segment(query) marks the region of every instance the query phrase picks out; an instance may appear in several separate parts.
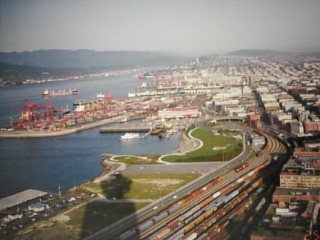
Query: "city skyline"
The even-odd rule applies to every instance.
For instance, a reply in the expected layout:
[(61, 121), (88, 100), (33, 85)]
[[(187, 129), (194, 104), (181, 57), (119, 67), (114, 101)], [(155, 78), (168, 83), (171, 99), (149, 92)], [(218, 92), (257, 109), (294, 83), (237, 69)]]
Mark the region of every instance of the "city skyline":
[(219, 53), (243, 49), (262, 49), (289, 52), (303, 52), (320, 51), (320, 14), (319, 16), (320, 2), (315, 0), (303, 1), (296, 0), (266, 1), (205, 1), (101, 1), (48, 1), (11, 1), (3, 0), (0, 5), (1, 17), (0, 51), (4, 52), (17, 51), (30, 51), (48, 49), (90, 49), (98, 51), (158, 51), (188, 53)]

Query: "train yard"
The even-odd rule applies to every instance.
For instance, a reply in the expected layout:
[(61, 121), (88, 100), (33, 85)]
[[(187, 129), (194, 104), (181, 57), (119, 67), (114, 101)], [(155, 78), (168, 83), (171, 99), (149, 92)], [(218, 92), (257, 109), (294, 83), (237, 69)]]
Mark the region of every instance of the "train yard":
[[(223, 177), (219, 177), (211, 183), (197, 191), (168, 209), (168, 213), (173, 210), (178, 209), (176, 213), (172, 215), (170, 219), (167, 219), (168, 224), (164, 226), (160, 222), (154, 225), (154, 229), (150, 228), (144, 232), (139, 230), (143, 230), (143, 225), (134, 231), (141, 233), (139, 238), (156, 239), (166, 238), (169, 239), (212, 239), (218, 235), (229, 223), (229, 216), (242, 212), (241, 205), (247, 206), (250, 201), (250, 195), (262, 182), (262, 178), (266, 171), (265, 171), (269, 164), (268, 156), (266, 154), (254, 159), (250, 164), (253, 166), (245, 173), (240, 171), (240, 173), (232, 172)], [(275, 146), (270, 151), (278, 149), (282, 152), (284, 149), (278, 146), (277, 142), (270, 139), (268, 141), (273, 141), (272, 146)], [(156, 217), (150, 221), (156, 222)], [(271, 143), (265, 147), (270, 147)], [(180, 205), (182, 207), (176, 207)], [(164, 212), (162, 215), (166, 215)], [(149, 224), (147, 222), (143, 224)]]
[(113, 239), (211, 239), (215, 238), (219, 235), (225, 235), (239, 234), (240, 231), (232, 233), (224, 230), (229, 228), (233, 223), (232, 219), (237, 218), (243, 218), (245, 210), (252, 205), (256, 190), (260, 188), (265, 178), (281, 167), (281, 160), (273, 161), (271, 156), (274, 154), (283, 154), (286, 152), (284, 146), (275, 139), (261, 132), (265, 137), (267, 142), (263, 150), (256, 156), (251, 159), (245, 167), (239, 168), (225, 172), (221, 172), (209, 181), (209, 174), (207, 180), (199, 184), (186, 195), (178, 195), (173, 196), (174, 201), (162, 207), (155, 206), (151, 211), (137, 213), (134, 217), (128, 218), (126, 223), (127, 229), (114, 226), (111, 232), (107, 230), (102, 230), (87, 239), (102, 239), (106, 236)]

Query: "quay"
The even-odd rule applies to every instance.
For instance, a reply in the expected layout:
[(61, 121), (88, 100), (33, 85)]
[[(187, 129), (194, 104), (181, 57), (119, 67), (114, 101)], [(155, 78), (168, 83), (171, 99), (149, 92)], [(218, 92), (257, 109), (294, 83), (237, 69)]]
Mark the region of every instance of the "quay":
[(100, 133), (118, 133), (135, 132), (148, 132), (153, 128), (151, 127), (140, 127), (142, 126), (136, 127), (132, 126), (130, 127), (108, 127), (102, 128), (100, 129)]
[(33, 137), (31, 138), (44, 137), (53, 137), (66, 135), (78, 132), (97, 127), (109, 124), (114, 123), (122, 119), (124, 117), (121, 115), (113, 117), (95, 121), (89, 123), (85, 123), (81, 125), (69, 128), (70, 129), (61, 129), (58, 131), (36, 131), (28, 130), (30, 131), (22, 130), (17, 130), (10, 132), (4, 131), (0, 131), (0, 138), (28, 138)]

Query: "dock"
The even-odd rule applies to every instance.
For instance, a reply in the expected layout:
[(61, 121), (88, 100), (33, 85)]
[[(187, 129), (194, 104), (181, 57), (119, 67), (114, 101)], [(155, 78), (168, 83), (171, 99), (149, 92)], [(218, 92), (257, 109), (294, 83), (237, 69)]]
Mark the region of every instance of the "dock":
[(150, 126), (148, 127), (140, 127), (142, 126), (136, 127), (132, 126), (130, 127), (112, 127), (100, 128), (100, 133), (118, 133), (135, 132), (149, 132), (151, 128)]

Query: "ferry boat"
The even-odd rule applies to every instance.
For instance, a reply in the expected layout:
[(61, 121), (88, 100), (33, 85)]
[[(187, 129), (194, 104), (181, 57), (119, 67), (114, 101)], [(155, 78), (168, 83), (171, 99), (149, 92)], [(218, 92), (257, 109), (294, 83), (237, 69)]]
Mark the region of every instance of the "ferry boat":
[(76, 89), (63, 90), (53, 91), (55, 90), (51, 91), (47, 91), (49, 90), (47, 89), (43, 91), (42, 95), (45, 96), (61, 96), (70, 95), (74, 95), (78, 94), (78, 90)]
[(140, 137), (139, 133), (126, 133), (125, 135), (121, 136), (120, 140), (121, 139), (122, 140), (126, 140), (140, 138)]

